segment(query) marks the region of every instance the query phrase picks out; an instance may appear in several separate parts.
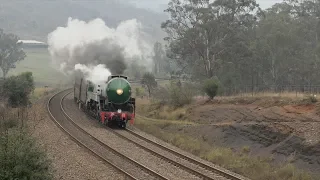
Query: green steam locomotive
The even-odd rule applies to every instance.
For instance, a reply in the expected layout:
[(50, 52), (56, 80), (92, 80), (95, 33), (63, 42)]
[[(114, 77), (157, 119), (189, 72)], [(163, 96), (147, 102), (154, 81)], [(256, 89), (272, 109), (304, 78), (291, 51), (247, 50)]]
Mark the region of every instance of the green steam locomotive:
[(116, 75), (111, 75), (104, 83), (100, 84), (94, 84), (93, 82), (89, 81), (82, 77), (76, 76), (75, 80), (74, 89), (74, 99), (77, 104), (89, 114), (91, 115), (102, 123), (110, 127), (115, 124), (122, 128), (126, 128), (126, 126), (129, 121), (133, 122), (135, 114), (135, 100), (132, 96), (131, 86), (126, 76)]

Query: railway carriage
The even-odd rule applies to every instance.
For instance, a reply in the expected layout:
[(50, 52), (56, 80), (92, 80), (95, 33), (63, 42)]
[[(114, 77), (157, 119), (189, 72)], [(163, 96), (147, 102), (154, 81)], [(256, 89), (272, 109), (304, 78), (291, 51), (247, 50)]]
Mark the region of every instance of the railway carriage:
[(130, 121), (133, 123), (135, 112), (135, 98), (132, 97), (131, 89), (131, 85), (128, 81), (126, 76), (116, 75), (110, 75), (106, 81), (101, 84), (95, 84), (81, 76), (76, 76), (74, 86), (74, 98), (75, 102), (79, 105), (79, 108), (84, 109), (87, 113), (91, 115), (102, 123), (108, 126), (115, 124), (122, 128), (126, 128), (127, 123)]

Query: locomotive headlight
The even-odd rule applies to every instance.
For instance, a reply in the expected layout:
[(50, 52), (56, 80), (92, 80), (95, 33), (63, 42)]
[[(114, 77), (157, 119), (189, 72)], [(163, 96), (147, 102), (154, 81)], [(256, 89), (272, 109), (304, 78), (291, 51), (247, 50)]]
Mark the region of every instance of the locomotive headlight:
[(124, 92), (123, 91), (122, 89), (117, 89), (117, 91), (116, 91), (118, 95), (120, 95)]

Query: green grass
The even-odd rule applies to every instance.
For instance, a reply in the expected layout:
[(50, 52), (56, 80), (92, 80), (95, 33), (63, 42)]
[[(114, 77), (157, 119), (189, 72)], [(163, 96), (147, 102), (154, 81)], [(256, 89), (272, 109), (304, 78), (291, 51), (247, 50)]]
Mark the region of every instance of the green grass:
[(51, 65), (51, 58), (47, 49), (36, 49), (32, 50), (26, 49), (28, 50), (25, 50), (27, 57), (23, 60), (17, 63), (15, 69), (11, 69), (8, 74), (8, 76), (13, 75), (17, 75), (23, 72), (28, 71), (32, 72), (34, 77), (35, 83), (38, 86), (42, 86), (47, 85), (52, 86), (63, 83), (65, 78), (65, 76)]

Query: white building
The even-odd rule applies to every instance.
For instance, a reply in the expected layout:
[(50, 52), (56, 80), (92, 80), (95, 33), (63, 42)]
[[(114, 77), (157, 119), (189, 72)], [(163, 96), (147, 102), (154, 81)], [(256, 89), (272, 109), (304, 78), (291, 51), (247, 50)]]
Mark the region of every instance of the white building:
[(47, 48), (48, 46), (46, 43), (38, 41), (32, 40), (20, 40), (16, 43), (22, 43), (22, 47), (27, 48)]

